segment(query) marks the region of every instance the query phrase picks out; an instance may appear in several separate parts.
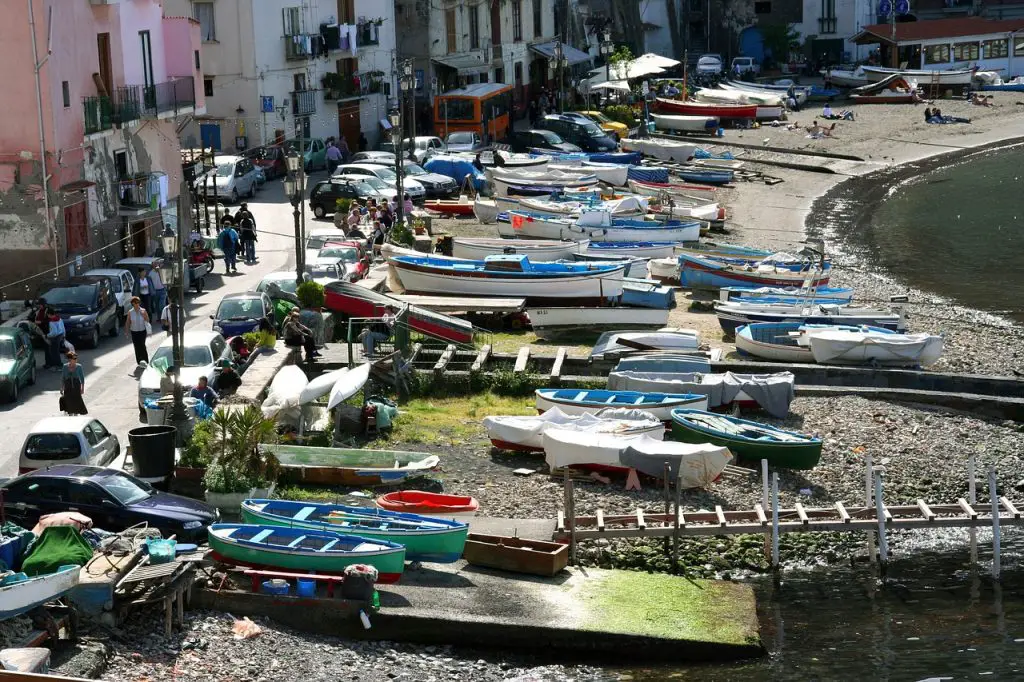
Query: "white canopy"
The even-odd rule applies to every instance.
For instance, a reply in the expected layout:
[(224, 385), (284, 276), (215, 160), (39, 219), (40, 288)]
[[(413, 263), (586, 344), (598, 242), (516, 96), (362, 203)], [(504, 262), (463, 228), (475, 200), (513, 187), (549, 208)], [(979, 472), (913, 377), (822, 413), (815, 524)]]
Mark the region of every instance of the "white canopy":
[(591, 85), (591, 90), (605, 89), (610, 90), (616, 90), (628, 92), (630, 88), (627, 81), (620, 80), (618, 81), (604, 81), (595, 85)]

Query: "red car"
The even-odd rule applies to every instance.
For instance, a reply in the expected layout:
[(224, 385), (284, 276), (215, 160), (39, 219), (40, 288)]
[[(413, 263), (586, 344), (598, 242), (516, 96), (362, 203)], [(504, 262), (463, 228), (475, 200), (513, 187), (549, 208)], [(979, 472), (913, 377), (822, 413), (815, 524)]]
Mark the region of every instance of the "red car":
[[(350, 281), (356, 281), (365, 277), (368, 273), (371, 260), (366, 251), (366, 243), (352, 240), (331, 240), (324, 245), (320, 251), (320, 257), (334, 257), (343, 258), (345, 262), (346, 273), (350, 273)], [(356, 258), (351, 258), (351, 249), (355, 249)]]
[(260, 148), (256, 150), (252, 158), (253, 163), (263, 169), (265, 177), (268, 181), (280, 177), (284, 177), (287, 173), (284, 150), (279, 146), (273, 145)]

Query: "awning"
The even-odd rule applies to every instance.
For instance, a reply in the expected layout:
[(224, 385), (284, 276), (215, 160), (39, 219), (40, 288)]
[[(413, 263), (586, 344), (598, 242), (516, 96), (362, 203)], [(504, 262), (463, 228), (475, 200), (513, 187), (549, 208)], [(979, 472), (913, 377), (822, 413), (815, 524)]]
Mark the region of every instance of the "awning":
[(96, 183), (88, 180), (76, 180), (65, 184), (60, 187), (58, 191), (65, 192), (69, 192), (82, 191), (96, 186)]
[(486, 72), (490, 67), (490, 63), (483, 60), (481, 51), (473, 53), (462, 53), (433, 58), (432, 61), (443, 66), (456, 70), (459, 75), (465, 75)]
[[(590, 55), (569, 45), (562, 43), (562, 49), (567, 65), (572, 66), (584, 62), (588, 62), (592, 59)], [(554, 49), (557, 41), (550, 41), (548, 42), (528, 46), (530, 50), (548, 59), (554, 59)]]

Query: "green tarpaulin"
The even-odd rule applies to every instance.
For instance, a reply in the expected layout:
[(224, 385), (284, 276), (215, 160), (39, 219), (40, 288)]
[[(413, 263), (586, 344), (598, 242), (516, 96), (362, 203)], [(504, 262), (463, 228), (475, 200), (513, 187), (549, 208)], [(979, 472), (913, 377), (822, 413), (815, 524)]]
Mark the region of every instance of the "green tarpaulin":
[(84, 566), (92, 557), (94, 551), (77, 529), (70, 526), (46, 527), (22, 563), (22, 572), (30, 576), (35, 576), (56, 572), (61, 566), (72, 565)]

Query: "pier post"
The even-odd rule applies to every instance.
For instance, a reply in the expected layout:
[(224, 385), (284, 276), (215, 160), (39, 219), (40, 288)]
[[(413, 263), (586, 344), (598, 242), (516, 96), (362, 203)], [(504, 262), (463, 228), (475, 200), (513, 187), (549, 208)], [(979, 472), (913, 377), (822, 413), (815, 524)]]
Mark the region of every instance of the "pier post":
[(879, 468), (874, 471), (874, 486), (875, 506), (879, 530), (878, 531), (879, 558), (883, 574), (888, 562), (888, 550), (886, 532), (886, 525), (885, 506), (883, 500), (883, 469)]
[[(762, 507), (766, 513), (769, 509), (769, 488), (768, 461), (765, 459), (761, 459), (760, 464), (762, 483)], [(764, 555), (766, 559), (770, 557), (771, 553), (771, 535), (766, 531), (764, 538)]]
[(680, 514), (681, 492), (681, 487), (677, 479), (674, 486), (674, 523), (672, 543), (672, 565), (674, 572), (678, 567), (678, 561), (680, 534)]
[[(873, 505), (872, 501), (874, 490), (873, 465), (873, 459), (870, 454), (866, 456), (865, 485), (865, 498), (864, 507), (869, 510)], [(875, 559), (875, 551), (874, 532), (870, 530), (866, 532), (867, 540), (867, 548), (869, 560)]]
[(993, 553), (991, 572), (992, 578), (997, 581), (1000, 579), (1001, 561), (1000, 515), (1000, 503), (997, 491), (997, 479), (995, 467), (989, 469), (988, 480), (992, 511)]
[[(976, 455), (969, 455), (968, 466), (968, 502), (972, 507), (977, 503), (976, 486), (977, 471), (976, 466)], [(977, 534), (976, 526), (971, 526), (969, 530), (969, 536), (970, 558), (972, 564), (972, 568), (977, 565), (978, 561)]]
[(772, 533), (771, 537), (772, 543), (772, 566), (774, 570), (778, 570), (779, 566), (779, 507), (778, 484), (778, 473), (772, 473)]

